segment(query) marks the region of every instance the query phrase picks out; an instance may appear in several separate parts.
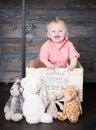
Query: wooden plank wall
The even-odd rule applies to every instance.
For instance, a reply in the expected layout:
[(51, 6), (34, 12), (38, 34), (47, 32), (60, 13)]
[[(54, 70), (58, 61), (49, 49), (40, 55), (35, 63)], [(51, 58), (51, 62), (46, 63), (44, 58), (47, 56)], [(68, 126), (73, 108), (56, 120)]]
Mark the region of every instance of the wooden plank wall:
[[(26, 0), (26, 63), (33, 59), (37, 57), (40, 47), (47, 39), (46, 34), (46, 23), (51, 20), (57, 16), (59, 17), (66, 22), (68, 28), (69, 34), (69, 38), (74, 44), (77, 50), (80, 52), (81, 56), (79, 60), (82, 65), (84, 69), (84, 82), (96, 82), (96, 29), (96, 0), (83, 0), (85, 1), (79, 0)], [(22, 44), (22, 31), (21, 27), (22, 23), (21, 18), (22, 13), (21, 10), (21, 2), (18, 0), (0, 0), (0, 81), (3, 82), (12, 82), (15, 78), (20, 77), (21, 77), (22, 67), (22, 58), (21, 54)]]

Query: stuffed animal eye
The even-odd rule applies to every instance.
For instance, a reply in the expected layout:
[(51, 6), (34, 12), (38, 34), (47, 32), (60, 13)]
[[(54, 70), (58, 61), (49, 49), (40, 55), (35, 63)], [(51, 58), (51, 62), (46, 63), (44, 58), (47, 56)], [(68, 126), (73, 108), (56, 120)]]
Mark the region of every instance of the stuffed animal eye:
[(18, 81), (17, 86), (21, 86), (21, 83), (19, 82)]

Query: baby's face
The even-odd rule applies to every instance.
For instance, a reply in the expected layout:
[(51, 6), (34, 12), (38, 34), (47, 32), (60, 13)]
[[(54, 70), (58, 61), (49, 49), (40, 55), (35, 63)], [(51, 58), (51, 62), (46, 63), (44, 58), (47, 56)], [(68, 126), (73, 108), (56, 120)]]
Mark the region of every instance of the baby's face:
[(48, 33), (47, 34), (48, 36), (53, 42), (58, 43), (62, 43), (62, 42), (64, 39), (66, 35), (66, 30), (65, 26), (61, 23), (51, 23), (48, 28)]

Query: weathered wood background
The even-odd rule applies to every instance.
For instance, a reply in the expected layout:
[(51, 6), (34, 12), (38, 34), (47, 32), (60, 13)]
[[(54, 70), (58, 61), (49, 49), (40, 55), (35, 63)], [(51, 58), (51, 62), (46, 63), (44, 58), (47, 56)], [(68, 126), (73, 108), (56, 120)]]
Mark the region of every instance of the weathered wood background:
[[(84, 82), (96, 82), (96, 0), (64, 0), (26, 0), (26, 63), (30, 60), (31, 60), (37, 57), (40, 47), (47, 39), (46, 34), (46, 23), (51, 20), (57, 16), (61, 18), (61, 19), (65, 21), (68, 27), (69, 34), (69, 38), (74, 44), (77, 50), (80, 52), (81, 56), (79, 60), (82, 65), (84, 69)], [(0, 82), (13, 82), (15, 78), (21, 77), (22, 73), (22, 1), (16, 0), (0, 0)]]

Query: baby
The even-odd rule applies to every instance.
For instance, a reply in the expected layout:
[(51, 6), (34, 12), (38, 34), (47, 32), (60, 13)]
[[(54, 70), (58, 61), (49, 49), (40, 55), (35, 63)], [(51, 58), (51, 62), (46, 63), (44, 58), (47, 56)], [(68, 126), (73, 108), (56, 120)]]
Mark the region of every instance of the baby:
[[(68, 37), (68, 33), (66, 25), (63, 21), (57, 18), (47, 24), (47, 35), (49, 39), (50, 40), (48, 40), (41, 46), (39, 55), (40, 61), (44, 63), (47, 67), (49, 69), (56, 69), (54, 68), (58, 67), (66, 68), (71, 71), (77, 66), (77, 61), (80, 56), (80, 55), (76, 50), (71, 41), (69, 41)], [(68, 66), (68, 61), (70, 61), (70, 63)]]

